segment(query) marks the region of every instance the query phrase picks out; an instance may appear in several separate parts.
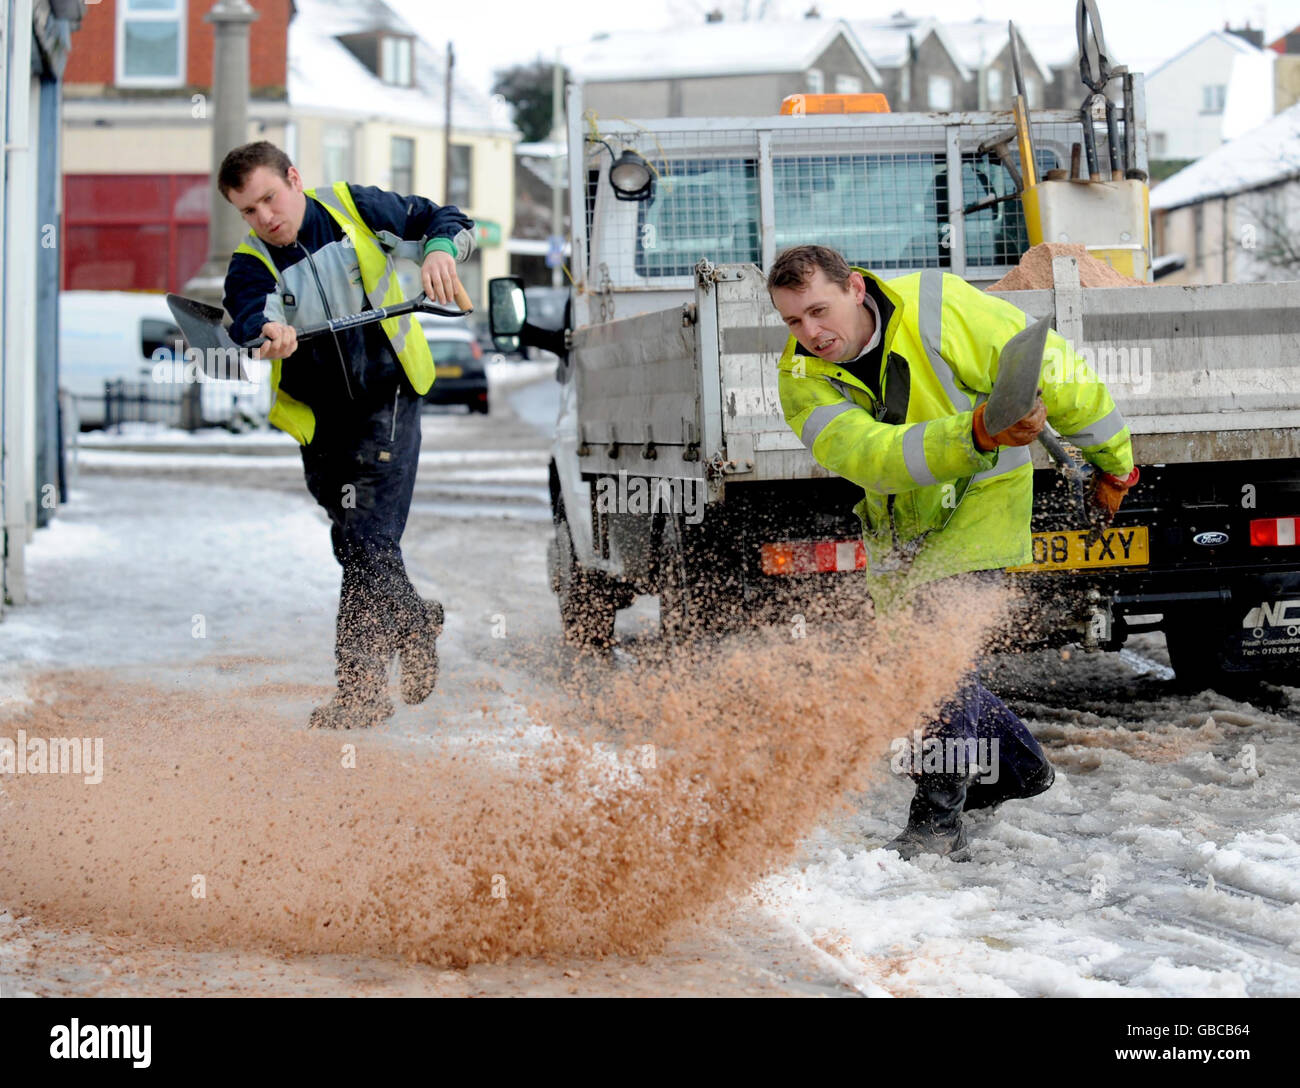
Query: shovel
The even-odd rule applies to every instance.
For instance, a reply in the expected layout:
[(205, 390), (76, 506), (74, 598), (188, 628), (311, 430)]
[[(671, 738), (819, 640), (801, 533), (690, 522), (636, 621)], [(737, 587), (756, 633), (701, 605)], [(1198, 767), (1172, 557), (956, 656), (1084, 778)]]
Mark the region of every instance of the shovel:
[[(1038, 394), (1046, 339), (1052, 319), (1044, 317), (1010, 339), (1004, 346), (999, 356), (999, 371), (993, 389), (985, 405), (985, 425), (991, 434), (996, 434), (1028, 415), (1033, 408)], [(1091, 473), (1091, 466), (1080, 465), (1066, 449), (1054, 431), (1046, 425), (1037, 438), (1048, 451), (1073, 490), (1082, 518), (1095, 533), (1087, 497), (1087, 487)]]
[[(166, 301), (189, 349), (201, 353), (204, 373), (210, 378), (248, 380), (247, 372), (243, 369), (244, 352), (258, 348), (266, 339), (261, 337), (244, 344), (236, 344), (223, 324), (224, 310), (179, 295), (167, 294)], [(456, 308), (446, 307), (431, 301), (424, 295), (385, 307), (363, 311), (296, 330), (299, 341), (375, 324), (391, 318), (413, 313), (424, 313), (447, 317), (461, 317), (473, 311), (472, 303), (462, 287), (456, 291)], [(238, 373), (229, 373), (233, 363)]]
[[(1051, 322), (1050, 317), (1044, 317), (1010, 339), (1004, 346), (999, 356), (999, 370), (991, 393), (985, 405), (984, 422), (990, 434), (996, 434), (1028, 415), (1033, 408), (1039, 391), (1044, 349)], [(1067, 475), (1072, 478), (1086, 475), (1084, 469), (1074, 460), (1053, 431), (1046, 426), (1037, 438)]]

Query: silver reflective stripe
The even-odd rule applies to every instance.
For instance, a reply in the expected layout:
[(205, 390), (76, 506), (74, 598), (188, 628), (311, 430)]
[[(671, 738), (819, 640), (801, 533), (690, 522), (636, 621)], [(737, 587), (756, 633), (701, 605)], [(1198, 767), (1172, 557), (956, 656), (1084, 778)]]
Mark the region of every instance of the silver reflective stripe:
[(1123, 430), (1126, 424), (1118, 408), (1115, 408), (1103, 418), (1091, 424), (1084, 430), (1061, 437), (1082, 449), (1098, 445), (1114, 437)]
[[(332, 187), (327, 187), (322, 190), (317, 190), (315, 196), (318, 201), (337, 212), (358, 233), (364, 236), (372, 233), (368, 228), (354, 219), (338, 198)], [(385, 273), (374, 290), (365, 290), (366, 298), (375, 309), (382, 308), (393, 269), (392, 259), (384, 253), (386, 264)], [(354, 246), (357, 240), (351, 237), (351, 232), (345, 231)], [(358, 253), (358, 265), (361, 257)]]
[(384, 247), (398, 256), (406, 258), (418, 265), (424, 261), (423, 244), (420, 240), (407, 240), (389, 231), (375, 231), (376, 236)]
[(827, 378), (828, 383), (847, 400), (853, 402), (853, 387), (845, 383), (833, 378)]
[(976, 474), (972, 478), (972, 482), (978, 482), (1013, 471), (1031, 463), (1032, 459), (1028, 446), (1002, 448), (999, 454), (998, 462), (994, 467)]
[(837, 404), (822, 405), (813, 410), (805, 421), (801, 433), (801, 441), (811, 451), (818, 436), (834, 418), (847, 411), (853, 410), (857, 406), (848, 402), (842, 402)]
[(953, 371), (941, 353), (943, 273), (937, 269), (929, 269), (921, 272), (918, 302), (918, 326), (923, 346), (927, 354), (932, 370), (949, 398), (954, 410), (959, 412), (967, 410), (970, 403), (970, 397), (958, 388)]
[(906, 429), (903, 436), (902, 449), (906, 467), (914, 482), (920, 486), (929, 486), (939, 482), (929, 469), (925, 454), (924, 445), (927, 423), (914, 424)]
[[(263, 317), (269, 322), (284, 324), (288, 323), (283, 301), (283, 294), (279, 291), (274, 291), (267, 295), (263, 310)], [(289, 289), (280, 270), (276, 265), (266, 245), (256, 234), (251, 233), (244, 242), (262, 254), (273, 275), (274, 280), (285, 290)]]

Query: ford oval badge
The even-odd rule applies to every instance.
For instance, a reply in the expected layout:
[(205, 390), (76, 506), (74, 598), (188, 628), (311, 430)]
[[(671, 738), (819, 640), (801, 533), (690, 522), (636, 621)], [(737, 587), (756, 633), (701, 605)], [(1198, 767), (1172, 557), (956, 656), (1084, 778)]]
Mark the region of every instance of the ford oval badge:
[(1210, 531), (1197, 534), (1192, 538), (1195, 544), (1205, 546), (1216, 546), (1228, 543), (1229, 538), (1228, 534), (1216, 531)]

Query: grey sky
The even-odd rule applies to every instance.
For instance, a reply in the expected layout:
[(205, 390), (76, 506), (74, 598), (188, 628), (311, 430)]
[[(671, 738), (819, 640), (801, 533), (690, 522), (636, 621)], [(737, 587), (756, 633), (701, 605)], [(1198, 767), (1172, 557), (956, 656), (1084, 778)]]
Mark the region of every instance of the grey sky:
[[(460, 77), (488, 90), (493, 70), (542, 56), (550, 60), (559, 46), (586, 40), (599, 31), (654, 29), (703, 22), (703, 11), (719, 6), (734, 17), (747, 8), (752, 15), (765, 6), (769, 17), (796, 18), (808, 9), (814, 0), (645, 0), (637, 4), (621, 4), (607, 0), (565, 0), (548, 4), (515, 0), (486, 0), (458, 6), (450, 17), (446, 6), (425, 0), (387, 0), (436, 45), (454, 40)], [(1300, 22), (1300, 0), (1271, 0), (1265, 3), (1234, 0), (1098, 0), (1104, 32), (1115, 61), (1147, 70), (1184, 47), (1209, 30), (1222, 28), (1225, 20), (1265, 27), (1269, 41)], [(981, 15), (991, 20), (1072, 26), (1076, 5), (1071, 0), (888, 0), (816, 0), (823, 17), (885, 18), (901, 8), (911, 14), (963, 20)]]

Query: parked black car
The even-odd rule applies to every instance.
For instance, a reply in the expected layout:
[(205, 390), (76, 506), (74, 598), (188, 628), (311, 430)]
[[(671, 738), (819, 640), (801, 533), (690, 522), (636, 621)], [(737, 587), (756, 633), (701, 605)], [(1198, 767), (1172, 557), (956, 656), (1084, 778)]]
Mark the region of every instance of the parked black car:
[(473, 331), (466, 325), (421, 318), (421, 322), (435, 362), (435, 382), (425, 397), (426, 405), (464, 404), (470, 411), (487, 414), (489, 410), (489, 391), (482, 350)]

